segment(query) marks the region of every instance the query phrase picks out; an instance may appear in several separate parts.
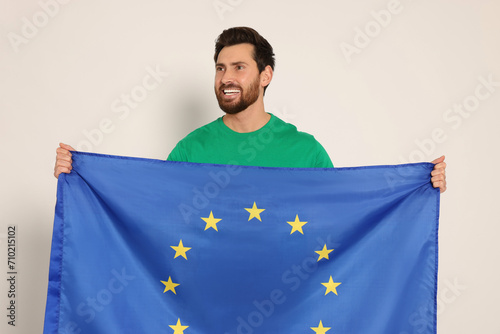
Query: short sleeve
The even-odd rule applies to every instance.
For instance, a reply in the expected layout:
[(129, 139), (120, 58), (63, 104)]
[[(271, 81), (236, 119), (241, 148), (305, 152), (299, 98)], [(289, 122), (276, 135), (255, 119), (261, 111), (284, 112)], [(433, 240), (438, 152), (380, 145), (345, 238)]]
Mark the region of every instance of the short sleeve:
[(317, 151), (316, 168), (332, 168), (334, 167), (332, 162), (328, 154), (322, 145), (318, 142), (317, 145), (318, 146)]
[(183, 146), (182, 141), (181, 141), (177, 143), (177, 144), (167, 157), (167, 161), (179, 161), (186, 162), (188, 161), (186, 152), (183, 148)]

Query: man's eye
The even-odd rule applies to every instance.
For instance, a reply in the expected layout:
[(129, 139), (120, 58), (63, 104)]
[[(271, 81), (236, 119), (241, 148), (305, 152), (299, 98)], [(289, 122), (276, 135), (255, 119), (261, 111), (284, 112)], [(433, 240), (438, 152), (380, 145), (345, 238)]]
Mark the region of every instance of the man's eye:
[(244, 67), (240, 65), (241, 66), (237, 66), (238, 71), (239, 70), (243, 70), (244, 68)]
[(223, 68), (221, 67), (216, 67), (216, 71), (223, 71)]

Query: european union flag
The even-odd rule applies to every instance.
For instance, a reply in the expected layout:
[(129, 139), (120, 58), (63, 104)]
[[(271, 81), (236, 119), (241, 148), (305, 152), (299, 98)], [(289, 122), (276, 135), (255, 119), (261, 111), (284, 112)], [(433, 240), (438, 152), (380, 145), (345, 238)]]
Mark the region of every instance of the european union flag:
[(268, 168), (186, 163), (102, 155), (76, 152), (73, 156), (73, 172), (59, 177), (51, 257), (44, 333), (106, 333), (243, 334), (262, 333), (393, 334), (436, 333), (437, 246), (439, 191), (430, 184), (431, 163), (330, 169)]

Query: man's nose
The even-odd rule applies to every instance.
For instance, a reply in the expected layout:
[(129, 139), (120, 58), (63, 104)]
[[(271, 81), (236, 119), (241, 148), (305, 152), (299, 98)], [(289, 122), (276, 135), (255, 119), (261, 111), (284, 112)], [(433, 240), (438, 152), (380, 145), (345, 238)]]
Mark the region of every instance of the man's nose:
[(229, 84), (233, 82), (234, 80), (234, 75), (233, 71), (229, 70), (225, 70), (223, 74), (221, 80), (222, 84)]

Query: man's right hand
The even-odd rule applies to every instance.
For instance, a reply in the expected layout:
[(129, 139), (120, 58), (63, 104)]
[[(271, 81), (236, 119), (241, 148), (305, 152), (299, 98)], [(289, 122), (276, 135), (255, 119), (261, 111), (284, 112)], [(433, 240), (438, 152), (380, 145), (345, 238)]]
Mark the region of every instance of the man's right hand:
[(56, 148), (56, 160), (54, 170), (54, 175), (57, 179), (61, 173), (69, 173), (72, 169), (72, 155), (70, 151), (76, 151), (71, 146), (66, 144), (60, 143), (60, 147)]

